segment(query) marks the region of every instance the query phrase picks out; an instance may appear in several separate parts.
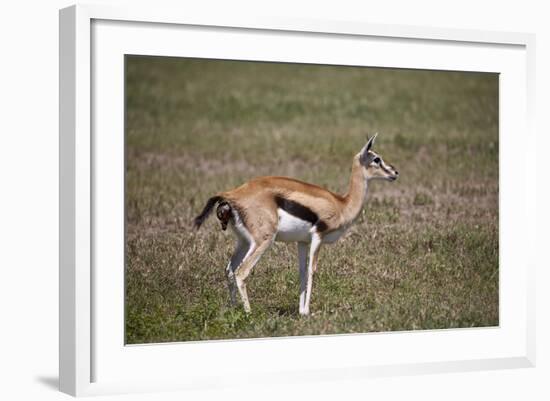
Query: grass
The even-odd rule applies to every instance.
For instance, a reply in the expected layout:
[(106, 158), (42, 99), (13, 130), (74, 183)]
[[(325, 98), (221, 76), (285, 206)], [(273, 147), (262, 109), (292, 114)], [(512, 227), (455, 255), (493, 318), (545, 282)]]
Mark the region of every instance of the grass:
[[(494, 74), (319, 66), (130, 56), (126, 62), (126, 343), (141, 343), (198, 340), (490, 326), (498, 325), (498, 76)], [(375, 149), (401, 172), (396, 183), (375, 182), (369, 188), (367, 205), (358, 221), (342, 239), (321, 249), (318, 272), (315, 276), (310, 317), (298, 316), (299, 282), (296, 245), (277, 243), (263, 256), (249, 278), (248, 292), (253, 311), (250, 315), (230, 306), (224, 271), (235, 242), (229, 231), (223, 232), (214, 217), (195, 233), (190, 224), (211, 194), (232, 188), (258, 175), (285, 175), (322, 185), (336, 192), (345, 193), (352, 157), (364, 145), (366, 133), (380, 132)]]

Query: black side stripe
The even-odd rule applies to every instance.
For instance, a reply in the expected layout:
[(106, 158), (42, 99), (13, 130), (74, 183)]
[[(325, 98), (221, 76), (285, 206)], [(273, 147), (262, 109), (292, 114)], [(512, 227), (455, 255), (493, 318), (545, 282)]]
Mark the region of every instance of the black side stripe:
[(285, 198), (279, 195), (275, 195), (275, 201), (278, 207), (283, 210), (292, 215), (302, 220), (307, 221), (313, 225), (316, 226), (318, 231), (323, 232), (328, 228), (325, 222), (319, 219), (317, 214), (307, 207), (299, 203)]

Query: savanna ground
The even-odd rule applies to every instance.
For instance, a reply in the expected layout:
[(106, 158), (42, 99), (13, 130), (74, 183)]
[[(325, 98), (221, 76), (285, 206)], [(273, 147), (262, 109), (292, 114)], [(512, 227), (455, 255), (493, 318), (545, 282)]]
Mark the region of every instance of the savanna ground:
[[(498, 146), (498, 76), (492, 74), (378, 69), (143, 57), (131, 56), (126, 61), (126, 342), (135, 343), (471, 327), (498, 325)], [(347, 188), (352, 158), (365, 143), (366, 133), (380, 132), (374, 149), (401, 172), (397, 182), (375, 182), (370, 185), (366, 208), (350, 231), (335, 244), (323, 246), (313, 286), (311, 316), (305, 318), (298, 315), (299, 281), (296, 245), (277, 243), (264, 255), (248, 279), (248, 291), (253, 313), (247, 316), (240, 307), (231, 309), (224, 270), (236, 242), (229, 229), (224, 232), (213, 215), (197, 233), (190, 224), (213, 193), (233, 188), (257, 175), (288, 175), (344, 194)]]

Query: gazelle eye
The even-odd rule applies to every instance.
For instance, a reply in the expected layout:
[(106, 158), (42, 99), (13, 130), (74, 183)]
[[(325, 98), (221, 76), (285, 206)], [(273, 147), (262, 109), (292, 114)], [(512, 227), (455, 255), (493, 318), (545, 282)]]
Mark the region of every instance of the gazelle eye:
[(379, 164), (380, 164), (381, 160), (379, 157), (375, 157), (373, 160), (374, 163)]

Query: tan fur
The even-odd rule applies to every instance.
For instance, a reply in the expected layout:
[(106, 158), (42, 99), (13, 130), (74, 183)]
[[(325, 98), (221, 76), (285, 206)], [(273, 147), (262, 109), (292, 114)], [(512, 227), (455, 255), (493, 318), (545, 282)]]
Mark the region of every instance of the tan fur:
[(359, 154), (353, 160), (350, 182), (348, 192), (343, 196), (332, 192), (319, 186), (286, 177), (268, 176), (255, 178), (232, 190), (217, 194), (230, 202), (242, 213), (247, 227), (256, 240), (262, 240), (277, 228), (277, 206), (274, 199), (277, 194), (306, 206), (318, 215), (320, 219), (327, 224), (328, 229), (320, 235), (323, 236), (346, 225), (351, 224), (361, 211), (366, 197), (366, 176), (359, 161)]

